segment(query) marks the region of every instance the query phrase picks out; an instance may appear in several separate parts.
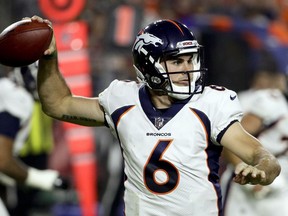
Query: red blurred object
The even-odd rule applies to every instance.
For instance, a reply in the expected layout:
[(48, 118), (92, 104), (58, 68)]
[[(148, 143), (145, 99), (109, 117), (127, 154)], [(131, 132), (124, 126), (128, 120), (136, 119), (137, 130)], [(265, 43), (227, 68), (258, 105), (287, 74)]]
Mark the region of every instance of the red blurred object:
[(38, 0), (38, 3), (41, 10), (47, 18), (51, 20), (53, 22), (68, 22), (73, 20), (79, 16), (83, 10), (86, 4), (86, 0)]
[(82, 21), (75, 21), (73, 22), (57, 24), (53, 24), (54, 32), (55, 37), (57, 42), (57, 50), (60, 51), (69, 51), (67, 50), (74, 51), (80, 50), (88, 47), (88, 26), (86, 22)]
[[(95, 142), (92, 130), (91, 128), (77, 125), (71, 123), (63, 122), (64, 138), (69, 150), (69, 158), (71, 159), (71, 163), (73, 178), (75, 181), (75, 186), (79, 199), (79, 205), (81, 209), (81, 216), (98, 216), (98, 208), (97, 203), (98, 199), (97, 182), (97, 163), (95, 153)], [(71, 90), (73, 94), (90, 97), (92, 94), (92, 86), (90, 62), (88, 49), (88, 24), (83, 21), (73, 21), (65, 23), (54, 23), (53, 26), (55, 38), (57, 42), (58, 57), (60, 70)]]

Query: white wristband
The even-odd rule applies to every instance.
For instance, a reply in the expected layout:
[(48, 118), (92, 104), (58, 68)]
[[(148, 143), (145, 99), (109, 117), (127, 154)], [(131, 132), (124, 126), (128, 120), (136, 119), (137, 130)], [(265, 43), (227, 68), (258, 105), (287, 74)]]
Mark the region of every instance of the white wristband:
[(57, 171), (53, 170), (40, 170), (30, 167), (28, 170), (28, 175), (26, 180), (25, 183), (28, 186), (33, 187), (44, 190), (49, 190), (53, 189), (53, 185), (59, 174)]

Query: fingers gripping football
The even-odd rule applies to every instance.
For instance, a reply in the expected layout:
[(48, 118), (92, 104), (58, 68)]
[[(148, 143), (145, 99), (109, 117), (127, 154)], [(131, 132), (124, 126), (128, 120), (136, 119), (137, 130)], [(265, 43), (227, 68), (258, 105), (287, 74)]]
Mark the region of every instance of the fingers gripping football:
[(237, 165), (235, 171), (235, 176), (233, 180), (237, 183), (242, 184), (240, 185), (249, 184), (255, 185), (256, 184), (260, 184), (266, 181), (266, 175), (264, 171), (263, 170), (259, 170), (258, 168), (247, 164), (243, 162)]
[[(56, 50), (56, 41), (54, 35), (53, 36), (51, 42), (47, 50), (45, 50), (44, 55), (53, 55), (54, 52), (55, 54)], [(34, 15), (32, 18), (31, 16), (31, 20), (36, 21), (40, 23), (45, 23), (52, 27), (52, 23), (47, 19), (44, 19), (38, 16)], [(28, 19), (30, 19), (29, 17)]]

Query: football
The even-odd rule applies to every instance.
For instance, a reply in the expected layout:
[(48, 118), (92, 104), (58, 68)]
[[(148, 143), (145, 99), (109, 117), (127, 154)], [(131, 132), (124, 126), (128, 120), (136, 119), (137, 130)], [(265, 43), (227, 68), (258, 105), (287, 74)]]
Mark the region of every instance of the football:
[(48, 24), (30, 20), (31, 19), (26, 19), (14, 23), (9, 26), (2, 31), (0, 35), (0, 63), (7, 66), (14, 67), (18, 67), (25, 66), (31, 64), (39, 59), (43, 55), (44, 51), (48, 48), (52, 38), (53, 34), (53, 30)]

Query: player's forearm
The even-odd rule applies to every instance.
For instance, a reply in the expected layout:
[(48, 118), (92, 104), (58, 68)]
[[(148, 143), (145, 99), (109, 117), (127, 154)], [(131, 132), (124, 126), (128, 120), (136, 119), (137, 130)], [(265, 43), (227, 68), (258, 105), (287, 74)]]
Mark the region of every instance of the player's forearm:
[(62, 105), (65, 98), (71, 96), (71, 92), (60, 72), (58, 66), (58, 60), (56, 55), (51, 58), (45, 56), (41, 59), (39, 61), (38, 79), (37, 82), (39, 96), (42, 106), (43, 111), (48, 115), (57, 118), (61, 117), (63, 113), (62, 114), (61, 108), (66, 107)]
[(0, 144), (1, 148), (0, 155), (0, 173), (4, 173), (4, 174), (9, 176), (19, 182), (24, 182), (26, 178), (27, 174), (26, 170), (26, 166), (20, 161), (17, 158), (13, 157), (13, 146), (15, 141), (14, 139), (2, 134), (0, 134)]
[(7, 185), (23, 184), (25, 185), (43, 190), (51, 190), (56, 187), (61, 188), (65, 188), (66, 184), (63, 180), (59, 175), (58, 171), (54, 170), (47, 169), (45, 170), (39, 170), (32, 167), (28, 167), (21, 162), (15, 158), (13, 159), (15, 160), (11, 160), (9, 164), (4, 168), (1, 169), (1, 172), (5, 175), (0, 175), (0, 182), (1, 182)]
[(1, 162), (0, 171), (1, 172), (8, 176), (12, 178), (17, 182), (20, 183), (24, 183), (26, 178), (27, 178), (27, 169), (25, 165), (21, 162), (15, 158), (14, 159), (12, 156), (10, 160), (6, 160)]
[(224, 148), (223, 151), (223, 153), (222, 153), (225, 160), (227, 162), (230, 164), (231, 164), (235, 167), (238, 163), (242, 162), (242, 160), (230, 151), (228, 149)]

